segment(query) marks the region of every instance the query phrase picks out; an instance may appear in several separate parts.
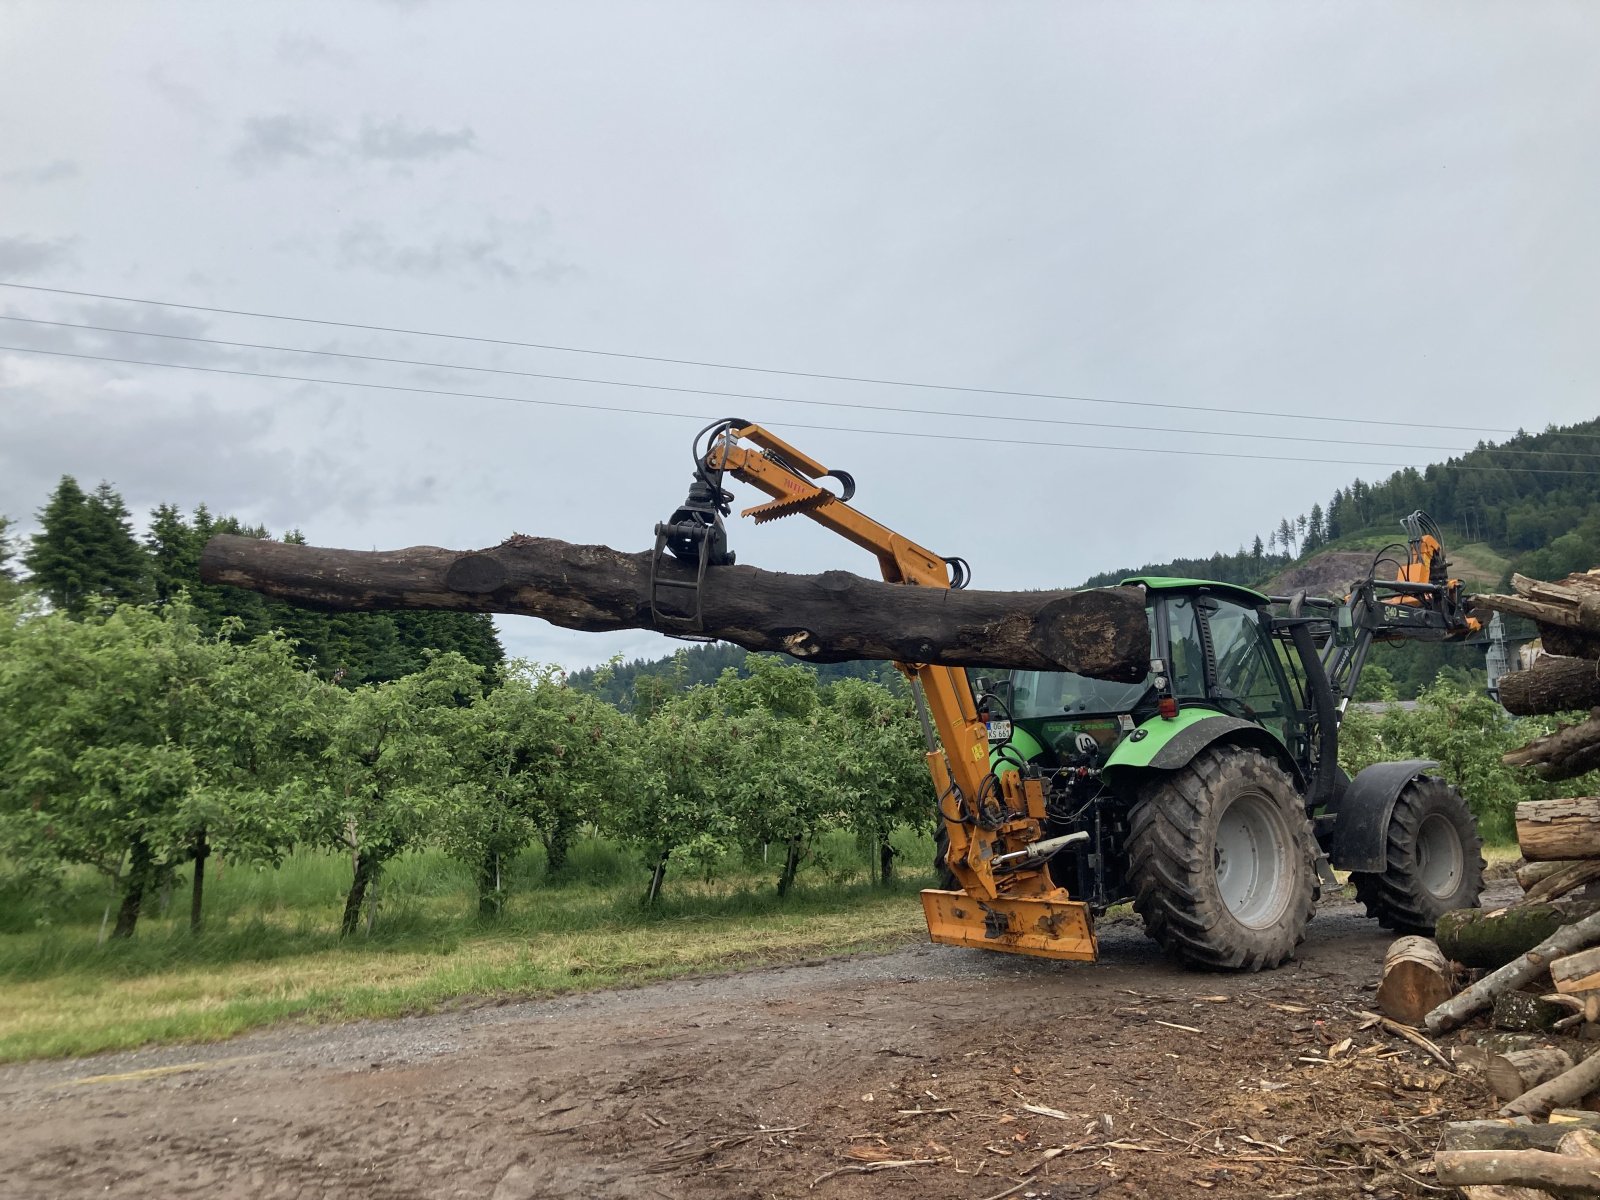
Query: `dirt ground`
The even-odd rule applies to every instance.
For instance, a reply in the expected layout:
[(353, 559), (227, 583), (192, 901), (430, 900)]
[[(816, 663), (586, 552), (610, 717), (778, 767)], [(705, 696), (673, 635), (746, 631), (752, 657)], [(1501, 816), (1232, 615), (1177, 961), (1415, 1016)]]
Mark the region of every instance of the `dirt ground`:
[(0, 1069), (0, 1198), (141, 1197), (539, 1200), (556, 1197), (860, 1200), (881, 1195), (914, 1198), (1332, 1197), (1442, 1195), (1426, 1172), (1441, 1123), (1490, 1111), (1480, 1083), (1445, 1072), (1407, 1044), (1361, 1026), (1389, 938), (1342, 901), (1320, 911), (1297, 963), (1254, 977), (1194, 974), (1169, 965), (1130, 920), (1103, 925), (1101, 963), (1060, 965), (939, 946), (390, 1022), (277, 1030), (217, 1046), (172, 1048)]

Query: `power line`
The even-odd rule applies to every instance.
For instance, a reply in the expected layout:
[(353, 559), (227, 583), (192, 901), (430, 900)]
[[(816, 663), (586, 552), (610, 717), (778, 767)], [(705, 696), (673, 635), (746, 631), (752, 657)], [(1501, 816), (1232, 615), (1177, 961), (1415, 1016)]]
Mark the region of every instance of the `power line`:
[[(679, 419), (712, 420), (719, 419), (705, 414), (689, 414), (546, 399), (284, 374), (241, 369), (166, 362), (29, 347), (0, 345), (0, 351), (252, 378), (434, 396), (496, 401), (628, 415), (643, 415)], [(917, 430), (888, 430), (776, 421), (771, 426), (818, 431), (1002, 445), (1238, 459), (1247, 460), (1406, 468), (1416, 464), (1310, 457), (1247, 454), (1236, 452), (1053, 442), (966, 434), (942, 434)], [(1458, 463), (1453, 469), (1475, 471), (1499, 470), (1592, 477), (1596, 472), (1527, 467), (1479, 467)]]
[[(479, 373), (733, 399), (907, 415), (972, 419), (970, 412), (759, 394), (539, 372), (430, 360), (419, 360), (332, 350), (237, 341), (86, 323), (44, 319), (11, 314), (0, 314), (1, 321), (249, 350), (338, 358), (361, 362)], [(1392, 448), (1429, 449), (1450, 453), (1468, 453), (1474, 448), (1434, 445), (1423, 447), (1414, 441), (1394, 442), (1248, 432), (1235, 432), (1095, 422), (1059, 418), (983, 413), (984, 421), (1216, 437)], [(1540, 451), (1496, 447), (1496, 452), (1510, 454), (1536, 454)], [(1579, 454), (1583, 457), (1600, 457), (1600, 454)]]
[[(1109, 399), (1080, 395), (955, 385), (754, 366), (469, 335), (244, 310), (1, 281), (0, 287), (50, 294), (154, 306), (199, 312), (474, 343), (686, 366), (891, 387), (1159, 409), (1389, 427), (1434, 429), (1436, 424), (1312, 414), (1299, 414), (1164, 402)], [(1456, 425), (1463, 431), (1498, 434), (1516, 434), (1517, 430)]]

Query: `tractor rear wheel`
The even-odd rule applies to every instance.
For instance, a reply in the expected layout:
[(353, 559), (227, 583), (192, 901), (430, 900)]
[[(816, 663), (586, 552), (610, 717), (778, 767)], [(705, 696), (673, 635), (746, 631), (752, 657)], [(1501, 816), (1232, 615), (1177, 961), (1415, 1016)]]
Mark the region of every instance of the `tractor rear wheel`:
[(1397, 933), (1433, 936), (1437, 919), (1450, 910), (1477, 907), (1485, 864), (1474, 817), (1462, 795), (1440, 778), (1424, 777), (1409, 784), (1396, 801), (1386, 836), (1386, 866), (1382, 872), (1351, 872), (1357, 899), (1365, 905), (1368, 916)]
[(1150, 936), (1186, 965), (1215, 970), (1253, 971), (1274, 968), (1291, 959), (1314, 912), (1316, 845), (1302, 799), (1285, 769), (1257, 750), (1226, 745), (1205, 749), (1184, 768), (1149, 782), (1132, 812), (1128, 842), (1129, 872), (1135, 895), (1134, 904)]

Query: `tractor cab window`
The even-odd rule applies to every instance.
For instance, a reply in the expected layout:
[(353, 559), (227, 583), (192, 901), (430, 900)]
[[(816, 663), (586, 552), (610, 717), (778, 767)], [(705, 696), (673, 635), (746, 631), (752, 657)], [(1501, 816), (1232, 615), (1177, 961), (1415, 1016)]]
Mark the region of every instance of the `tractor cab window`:
[[(1058, 718), (1064, 715), (1114, 715), (1133, 711), (1149, 690), (1149, 678), (1133, 683), (1096, 680), (1071, 672), (1014, 671), (1008, 682), (1008, 694), (1003, 694), (1015, 720)], [(1150, 657), (1156, 657), (1156, 641), (1152, 624)]]
[(1223, 599), (1212, 599), (1208, 604), (1208, 621), (1216, 667), (1212, 696), (1213, 702), (1233, 714), (1261, 724), (1288, 743), (1290, 706), (1269, 634), (1263, 629), (1257, 610)]
[[(1202, 701), (1228, 714), (1259, 723), (1287, 742), (1292, 707), (1285, 694), (1283, 676), (1277, 668), (1273, 646), (1254, 609), (1216, 596), (1168, 595), (1166, 604), (1169, 639), (1170, 672), (1174, 696), (1181, 700)], [(1206, 646), (1201, 620), (1209, 634), (1211, 658), (1209, 679)]]

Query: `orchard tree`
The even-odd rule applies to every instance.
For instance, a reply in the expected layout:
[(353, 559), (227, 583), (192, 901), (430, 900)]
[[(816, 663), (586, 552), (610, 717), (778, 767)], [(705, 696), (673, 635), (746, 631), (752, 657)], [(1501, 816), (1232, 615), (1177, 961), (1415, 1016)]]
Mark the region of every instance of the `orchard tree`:
[(842, 793), (844, 808), (862, 841), (876, 852), (879, 883), (886, 885), (892, 881), (895, 852), (889, 836), (901, 823), (923, 828), (934, 811), (932, 787), (926, 763), (921, 733), (909, 700), (896, 696), (880, 684), (845, 678), (829, 689), (828, 726), (835, 753), (836, 785)]
[[(172, 880), (175, 870), (216, 844), (242, 860), (280, 856), (298, 832), (288, 796), (294, 737), (285, 730), (303, 728), (310, 714), (292, 695), (304, 683), (285, 646), (274, 638), (239, 644), (204, 633), (181, 603), (162, 610), (123, 605), (108, 616), (73, 620), (64, 612), (38, 614), (13, 604), (4, 623), (0, 696), (0, 803), (8, 855), (30, 861), (40, 870), (75, 862), (104, 873), (118, 907), (114, 936), (132, 936), (149, 892)], [(198, 924), (200, 874), (190, 916)]]
[(510, 664), (498, 686), (474, 700), (463, 721), (455, 752), (457, 780), (443, 836), (448, 851), (475, 871), (480, 916), (496, 916), (504, 909), (506, 868), (537, 836), (544, 842), (550, 872), (562, 869), (571, 840), (581, 823), (597, 819), (605, 797), (629, 785), (636, 767), (638, 728), (599, 698), (567, 687), (560, 668), (519, 661)]
[(421, 672), (340, 693), (332, 708), (324, 757), (320, 842), (353, 855), (353, 873), (340, 928), (346, 936), (358, 930), (362, 908), (386, 864), (402, 852), (424, 842), (435, 827), (449, 819), (456, 779), (456, 748), (464, 733), (470, 704), (481, 691), (480, 670), (457, 653), (434, 655)]

